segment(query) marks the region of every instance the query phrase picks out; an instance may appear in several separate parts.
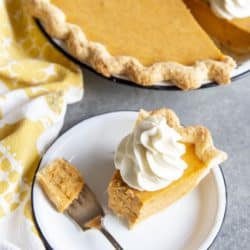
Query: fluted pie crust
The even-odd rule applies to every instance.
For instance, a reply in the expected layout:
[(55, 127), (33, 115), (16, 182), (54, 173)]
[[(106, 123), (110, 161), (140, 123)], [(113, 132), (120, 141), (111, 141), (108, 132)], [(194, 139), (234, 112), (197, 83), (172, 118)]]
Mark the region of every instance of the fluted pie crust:
[(138, 191), (128, 186), (121, 178), (119, 170), (116, 170), (109, 184), (108, 189), (109, 200), (108, 202), (109, 206), (114, 213), (127, 221), (130, 227), (132, 227), (139, 222), (152, 215), (164, 209), (196, 187), (200, 182), (209, 172), (211, 168), (223, 162), (227, 157), (226, 153), (216, 148), (213, 143), (212, 137), (208, 129), (202, 126), (191, 126), (185, 127), (181, 126), (179, 119), (173, 111), (169, 109), (161, 109), (150, 112), (141, 111), (138, 118), (137, 123), (142, 119), (148, 116), (164, 116), (168, 125), (176, 130), (182, 137), (182, 142), (186, 147), (186, 152), (182, 157), (188, 166), (184, 172), (183, 176), (166, 187), (160, 190), (151, 192), (147, 191)]
[[(221, 84), (226, 84), (230, 82), (230, 76), (232, 71), (236, 65), (234, 61), (231, 57), (223, 55), (197, 23), (187, 9), (181, 0), (177, 0), (168, 2), (168, 6), (173, 5), (176, 10), (176, 4), (180, 9), (180, 18), (187, 18), (182, 21), (182, 29), (185, 28), (185, 23), (189, 28), (186, 37), (180, 41), (189, 42), (196, 51), (194, 54), (190, 50), (190, 44), (185, 51), (179, 54), (189, 53), (190, 57), (197, 57), (197, 59), (191, 63), (185, 63), (188, 57), (180, 62), (174, 60), (158, 61), (150, 65), (141, 63), (139, 59), (131, 55), (113, 54), (108, 51), (104, 44), (89, 39), (84, 31), (84, 27), (71, 23), (66, 18), (63, 10), (59, 8), (48, 0), (28, 0), (28, 5), (30, 13), (41, 20), (47, 31), (53, 37), (63, 41), (66, 45), (69, 51), (80, 60), (88, 64), (98, 72), (107, 77), (114, 76), (125, 76), (137, 84), (147, 86), (153, 85), (157, 82), (166, 81), (170, 81), (180, 88), (185, 90), (199, 88), (206, 80), (211, 80)], [(178, 55), (178, 46), (179, 41), (172, 41), (172, 46), (169, 50), (174, 48), (175, 55)], [(170, 27), (173, 35), (177, 36), (178, 32), (175, 32), (176, 27), (171, 27), (171, 21), (165, 24)], [(168, 42), (171, 38), (166, 41), (165, 53), (168, 46)], [(208, 54), (204, 58), (200, 58), (200, 54)], [(199, 47), (205, 48), (200, 50), (200, 53), (196, 52)], [(190, 28), (193, 28), (194, 35), (190, 32)], [(171, 11), (165, 14), (167, 16), (171, 15)], [(196, 39), (193, 43), (189, 39)], [(131, 19), (131, 28), (134, 25)], [(201, 39), (201, 41), (197, 40), (197, 37)], [(160, 56), (162, 52), (157, 52)], [(63, 2), (58, 0), (54, 2)], [(157, 51), (158, 47), (153, 49)], [(172, 52), (167, 54), (172, 55)], [(113, 25), (120, 25), (118, 23)]]

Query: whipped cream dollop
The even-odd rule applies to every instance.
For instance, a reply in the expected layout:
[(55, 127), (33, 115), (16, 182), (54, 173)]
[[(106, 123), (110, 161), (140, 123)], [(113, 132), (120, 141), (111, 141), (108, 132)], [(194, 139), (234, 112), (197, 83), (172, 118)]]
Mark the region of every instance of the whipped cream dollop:
[(231, 19), (238, 18), (242, 18), (249, 17), (250, 15), (250, 0), (209, 0), (211, 7), (214, 13), (218, 16), (222, 18), (230, 20)]
[(152, 116), (146, 118), (135, 127), (133, 132), (125, 137), (121, 142), (117, 149), (114, 160), (116, 169), (119, 169), (123, 181), (133, 188), (142, 191), (153, 191), (161, 189), (165, 187), (182, 176), (184, 171), (187, 166), (185, 162), (180, 158), (185, 152), (185, 146), (179, 142), (181, 140), (181, 136), (172, 128), (168, 126), (164, 117)]

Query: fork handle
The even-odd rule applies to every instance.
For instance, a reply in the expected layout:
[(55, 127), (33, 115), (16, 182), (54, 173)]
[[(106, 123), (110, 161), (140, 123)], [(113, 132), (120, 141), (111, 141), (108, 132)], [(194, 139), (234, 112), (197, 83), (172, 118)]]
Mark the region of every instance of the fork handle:
[(114, 246), (115, 250), (123, 250), (123, 249), (120, 245), (115, 239), (107, 230), (103, 225), (98, 229), (103, 233), (103, 234), (109, 241), (113, 246)]

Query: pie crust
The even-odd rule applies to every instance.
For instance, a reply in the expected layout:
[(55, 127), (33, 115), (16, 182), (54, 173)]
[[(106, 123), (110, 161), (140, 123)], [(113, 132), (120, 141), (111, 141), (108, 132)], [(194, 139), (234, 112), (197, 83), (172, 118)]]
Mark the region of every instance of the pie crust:
[[(210, 131), (206, 127), (199, 125), (195, 126), (191, 126), (185, 127), (180, 124), (180, 121), (175, 112), (170, 109), (163, 108), (149, 112), (142, 110), (140, 111), (137, 123), (149, 116), (160, 116), (165, 117), (166, 121), (169, 126), (173, 128), (181, 135), (183, 143), (187, 143), (194, 144), (195, 148), (195, 152), (198, 158), (207, 165), (214, 166), (219, 164), (228, 158), (226, 153), (218, 149), (214, 146), (212, 137)], [(208, 171), (211, 169), (207, 169)]]
[(154, 83), (164, 81), (170, 81), (179, 88), (186, 90), (199, 88), (205, 81), (209, 80), (214, 81), (221, 85), (230, 83), (230, 76), (232, 71), (236, 66), (235, 60), (228, 56), (223, 56), (221, 60), (206, 59), (197, 61), (194, 65), (188, 66), (175, 62), (162, 62), (156, 63), (150, 66), (144, 66), (135, 57), (123, 55), (121, 56), (112, 56), (103, 45), (97, 42), (89, 41), (80, 27), (66, 21), (65, 13), (47, 0), (28, 0), (28, 9), (31, 15), (41, 20), (46, 30), (51, 36), (64, 42), (68, 50), (78, 59), (88, 64), (98, 72), (107, 77), (114, 76), (125, 76), (137, 84), (145, 86), (152, 86)]

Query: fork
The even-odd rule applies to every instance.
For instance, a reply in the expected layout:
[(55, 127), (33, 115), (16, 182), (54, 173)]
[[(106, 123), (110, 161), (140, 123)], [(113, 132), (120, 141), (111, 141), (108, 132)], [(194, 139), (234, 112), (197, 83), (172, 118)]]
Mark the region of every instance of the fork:
[(74, 200), (71, 205), (70, 205), (66, 211), (69, 216), (81, 227), (84, 231), (93, 228), (98, 229), (106, 237), (116, 250), (123, 250), (123, 249), (120, 245), (115, 239), (107, 230), (104, 226), (103, 224), (104, 212), (101, 206), (97, 200), (95, 195), (86, 183), (85, 183), (83, 188), (80, 193), (78, 199)]

